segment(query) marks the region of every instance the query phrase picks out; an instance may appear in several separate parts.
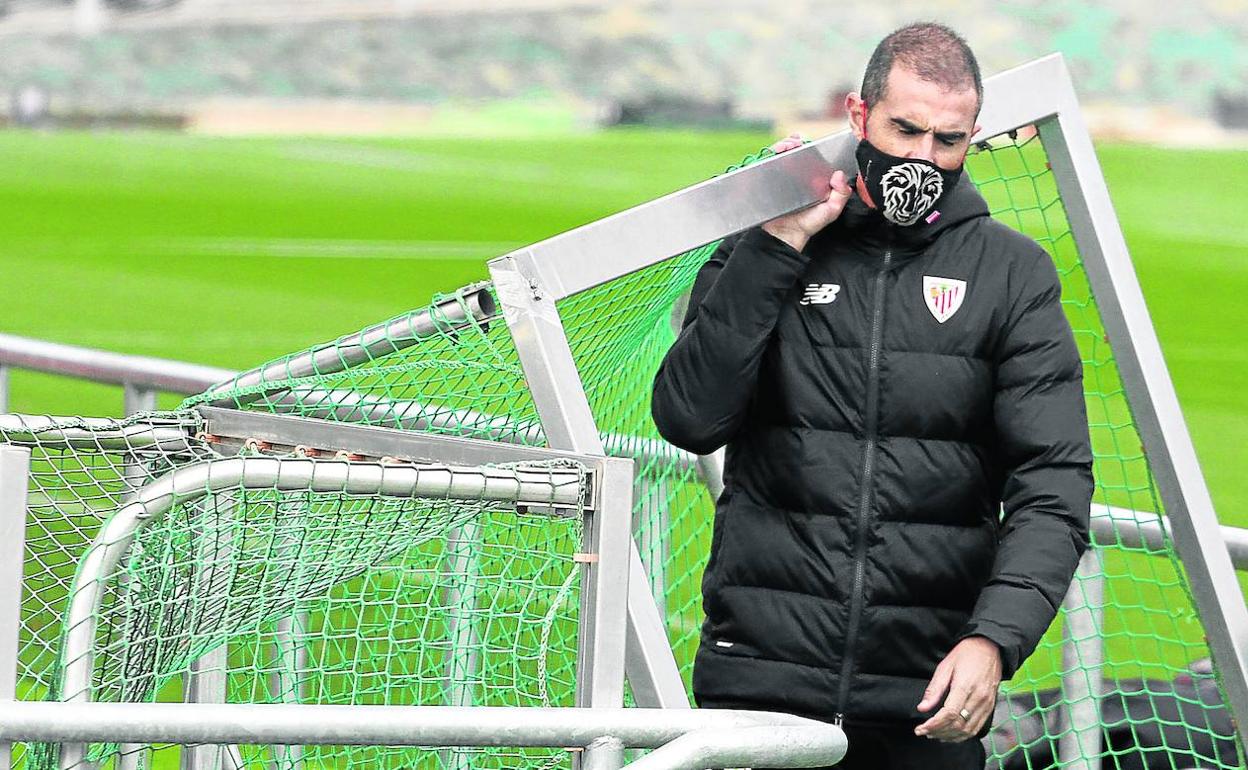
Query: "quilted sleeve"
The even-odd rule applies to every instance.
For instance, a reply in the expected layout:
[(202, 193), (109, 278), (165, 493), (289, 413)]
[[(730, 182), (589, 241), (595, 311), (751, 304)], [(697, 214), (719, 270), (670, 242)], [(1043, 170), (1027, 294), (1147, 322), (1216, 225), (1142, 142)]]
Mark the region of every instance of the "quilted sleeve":
[(1088, 542), (1090, 505), (1093, 488), (1092, 459), (1082, 381), (1082, 365), (1072, 331), (1060, 304), (1061, 284), (1050, 256), (1033, 243), (1036, 257), (1024, 272), (1005, 328), (997, 362), (993, 413), (998, 446), (1006, 471), (1002, 497), (1004, 516), (995, 564), (962, 636), (982, 635), (1001, 647), (1004, 676), (1009, 679), (1031, 653), (1054, 618)]
[(725, 241), (697, 275), (682, 331), (662, 362), (653, 384), (652, 415), (661, 435), (672, 444), (697, 454), (709, 454), (728, 442), (742, 425), (757, 383), (760, 364), (784, 301), (809, 261), (805, 255), (757, 227), (737, 239)]

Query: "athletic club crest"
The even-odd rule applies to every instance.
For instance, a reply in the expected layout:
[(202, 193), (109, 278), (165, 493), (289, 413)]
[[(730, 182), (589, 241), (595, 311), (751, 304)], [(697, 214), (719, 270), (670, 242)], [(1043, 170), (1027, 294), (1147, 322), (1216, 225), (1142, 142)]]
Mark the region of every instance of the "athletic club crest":
[(961, 306), (966, 293), (966, 282), (962, 280), (930, 276), (923, 276), (923, 292), (925, 301), (929, 310), (938, 322), (942, 324), (955, 314)]

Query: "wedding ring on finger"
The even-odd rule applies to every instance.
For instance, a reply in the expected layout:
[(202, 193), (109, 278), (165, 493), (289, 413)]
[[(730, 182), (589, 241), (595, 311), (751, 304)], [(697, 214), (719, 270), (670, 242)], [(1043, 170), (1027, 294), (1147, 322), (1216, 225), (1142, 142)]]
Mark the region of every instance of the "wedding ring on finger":
[(965, 721), (969, 721), (970, 713), (969, 709), (963, 708), (959, 713), (960, 718)]

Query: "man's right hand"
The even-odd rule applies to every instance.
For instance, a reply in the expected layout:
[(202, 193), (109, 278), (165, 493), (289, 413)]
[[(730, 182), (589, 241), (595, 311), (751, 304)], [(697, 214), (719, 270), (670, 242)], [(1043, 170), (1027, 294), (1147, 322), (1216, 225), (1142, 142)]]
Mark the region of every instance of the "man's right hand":
[[(805, 209), (771, 220), (762, 226), (766, 232), (787, 243), (800, 252), (811, 237), (839, 217), (852, 192), (844, 173), (837, 169), (829, 180), (829, 191), (826, 199)], [(801, 146), (804, 142), (798, 134), (791, 135), (773, 144), (769, 149), (778, 154)]]

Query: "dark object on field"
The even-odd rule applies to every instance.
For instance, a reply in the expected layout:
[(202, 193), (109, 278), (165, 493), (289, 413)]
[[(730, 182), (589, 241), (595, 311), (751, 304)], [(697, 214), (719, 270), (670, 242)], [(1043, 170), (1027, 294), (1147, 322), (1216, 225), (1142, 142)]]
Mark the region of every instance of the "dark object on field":
[(765, 121), (743, 119), (735, 115), (735, 109), (731, 99), (704, 100), (693, 97), (670, 95), (653, 95), (639, 99), (619, 102), (608, 108), (602, 122), (607, 125), (623, 125), (661, 127), (697, 127), (707, 129), (739, 129), (770, 128), (770, 124)]
[(1243, 130), (1248, 129), (1248, 92), (1233, 93), (1223, 90), (1219, 90), (1214, 94), (1213, 103), (1215, 120), (1222, 128)]
[(105, 0), (105, 3), (122, 10), (144, 11), (157, 9), (170, 6), (177, 4), (181, 0)]
[(57, 128), (84, 130), (184, 130), (189, 122), (185, 115), (174, 113), (140, 112), (83, 112), (53, 113), (48, 122)]
[[(1102, 766), (1119, 770), (1163, 770), (1236, 767), (1238, 762), (1231, 714), (1223, 702), (1208, 660), (1201, 660), (1173, 681), (1150, 679), (1105, 681), (1101, 711), (1104, 751), (1114, 753)], [(1033, 693), (1015, 694), (998, 700), (994, 726), (984, 742), (990, 756), (996, 753), (999, 759), (989, 761), (989, 770), (1042, 770), (1055, 767), (1059, 736), (1068, 730), (1060, 689), (1051, 689)]]
[[(147, 11), (154, 10), (178, 4), (182, 0), (102, 0), (102, 4), (106, 6), (125, 11)], [(64, 0), (65, 4), (72, 4), (76, 0)], [(0, 2), (7, 2), (7, 0), (0, 0)]]

